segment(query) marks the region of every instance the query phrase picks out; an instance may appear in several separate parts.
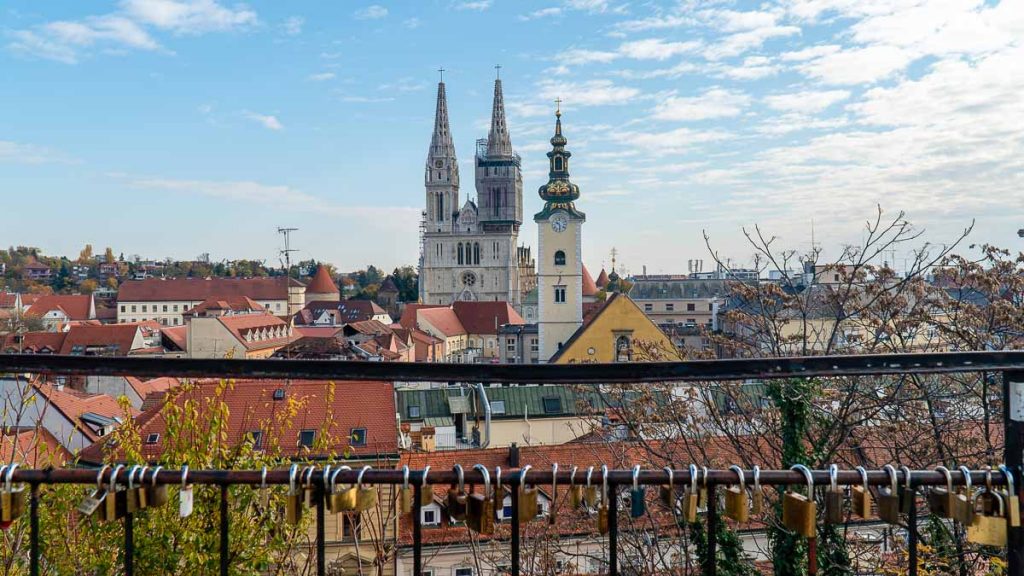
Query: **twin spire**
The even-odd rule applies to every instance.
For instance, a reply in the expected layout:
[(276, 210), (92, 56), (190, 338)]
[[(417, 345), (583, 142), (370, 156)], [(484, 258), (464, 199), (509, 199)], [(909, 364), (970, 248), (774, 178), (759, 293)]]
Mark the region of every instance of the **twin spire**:
[[(450, 130), (445, 88), (443, 80), (438, 83), (437, 102), (434, 128), (428, 160), (428, 166), (433, 166), (437, 160), (441, 160), (456, 169), (457, 165), (454, 145)], [(487, 156), (492, 157), (513, 157), (513, 151), (507, 125), (501, 80), (495, 79), (491, 124), (488, 137)]]

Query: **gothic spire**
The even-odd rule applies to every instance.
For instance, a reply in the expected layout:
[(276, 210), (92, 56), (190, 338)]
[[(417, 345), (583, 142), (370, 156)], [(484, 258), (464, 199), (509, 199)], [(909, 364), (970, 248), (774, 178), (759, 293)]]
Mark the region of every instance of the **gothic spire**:
[(512, 147), (506, 121), (501, 80), (499, 78), (495, 80), (491, 125), (488, 140), (487, 155), (490, 157), (511, 157), (513, 154)]
[(435, 121), (428, 161), (428, 165), (432, 165), (437, 160), (452, 160), (451, 166), (458, 166), (455, 162), (455, 149), (450, 131), (446, 98), (445, 85), (442, 80), (438, 85)]

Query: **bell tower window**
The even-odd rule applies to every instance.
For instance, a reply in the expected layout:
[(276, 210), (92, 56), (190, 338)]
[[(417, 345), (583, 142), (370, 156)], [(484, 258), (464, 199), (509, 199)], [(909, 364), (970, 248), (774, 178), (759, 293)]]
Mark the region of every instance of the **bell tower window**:
[(554, 160), (554, 170), (557, 171), (562, 171), (563, 169), (564, 161), (563, 163), (563, 158), (560, 156), (556, 156)]
[(457, 248), (457, 261), (459, 265), (464, 264), (464, 254), (463, 245), (460, 241)]
[(557, 250), (554, 255), (554, 265), (559, 266), (564, 266), (566, 262), (565, 252), (561, 250)]

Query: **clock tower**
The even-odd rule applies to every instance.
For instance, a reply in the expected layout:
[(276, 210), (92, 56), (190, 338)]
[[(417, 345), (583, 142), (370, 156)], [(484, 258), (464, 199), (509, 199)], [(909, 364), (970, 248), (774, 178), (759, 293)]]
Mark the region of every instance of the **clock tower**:
[(582, 272), (581, 231), (586, 215), (575, 208), (574, 201), (579, 198), (579, 188), (569, 180), (569, 160), (571, 153), (565, 149), (567, 141), (562, 132), (560, 108), (556, 113), (555, 135), (551, 138), (552, 150), (547, 153), (549, 160), (549, 182), (539, 188), (539, 195), (545, 202), (543, 210), (535, 215), (534, 219), (538, 226), (539, 243), (538, 272), (538, 323), (540, 360), (546, 362), (563, 346), (582, 325)]

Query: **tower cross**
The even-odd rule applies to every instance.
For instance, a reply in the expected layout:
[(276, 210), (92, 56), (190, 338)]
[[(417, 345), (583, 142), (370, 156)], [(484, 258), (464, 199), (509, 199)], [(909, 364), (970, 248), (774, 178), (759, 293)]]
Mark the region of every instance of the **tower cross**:
[(554, 100), (556, 104), (556, 113), (560, 113), (560, 105), (562, 101), (563, 100), (559, 97)]
[(443, 68), (439, 68), (438, 71), (440, 75), (440, 81), (443, 82), (443, 75), (446, 70), (442, 67)]
[(500, 71), (502, 67), (500, 64), (499, 65), (495, 65), (496, 73), (496, 78), (499, 79), (500, 79)]

